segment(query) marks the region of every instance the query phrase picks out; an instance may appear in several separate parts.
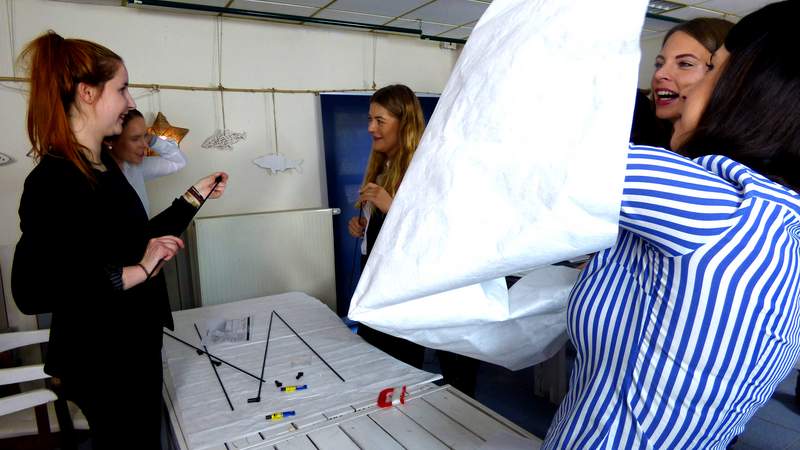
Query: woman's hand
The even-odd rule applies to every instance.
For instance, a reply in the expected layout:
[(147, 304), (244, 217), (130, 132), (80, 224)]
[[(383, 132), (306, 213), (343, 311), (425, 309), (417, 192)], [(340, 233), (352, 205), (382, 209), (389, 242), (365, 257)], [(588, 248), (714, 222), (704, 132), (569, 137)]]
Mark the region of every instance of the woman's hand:
[(368, 201), (370, 202), (382, 212), (386, 215), (391, 205), (393, 199), (383, 187), (373, 183), (369, 183), (360, 190), (360, 195), (358, 199), (359, 202)]
[[(208, 176), (201, 179), (196, 183), (194, 184), (194, 188), (198, 191), (203, 198), (210, 198), (215, 199), (220, 197), (224, 192), (228, 178), (228, 175), (224, 172), (215, 172)], [(211, 190), (215, 185), (217, 177), (221, 177), (221, 180), (212, 193)]]
[(164, 261), (172, 259), (179, 250), (185, 247), (182, 240), (174, 236), (167, 235), (151, 239), (148, 243), (145, 253), (140, 262), (149, 273), (150, 278), (154, 276), (159, 272)]
[(366, 218), (362, 217), (352, 217), (348, 223), (348, 230), (351, 236), (358, 238), (363, 237), (365, 229), (367, 222)]

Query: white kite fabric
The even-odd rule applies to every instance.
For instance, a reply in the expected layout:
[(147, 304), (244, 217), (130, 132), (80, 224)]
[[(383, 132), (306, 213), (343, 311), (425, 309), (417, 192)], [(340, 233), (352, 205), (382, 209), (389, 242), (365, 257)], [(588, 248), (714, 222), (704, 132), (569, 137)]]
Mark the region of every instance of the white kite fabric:
[(612, 8), (590, 0), (496, 0), (491, 4), (472, 33), (454, 69), (386, 219), (351, 302), (349, 317), (383, 331), (434, 348), (449, 350), (516, 369), (539, 362), (558, 341), (551, 329), (545, 338), (533, 324), (542, 303), (563, 305), (575, 279), (566, 268), (540, 269), (529, 276), (549, 297), (530, 292), (510, 297), (502, 277), (610, 247), (616, 239), (627, 148), (638, 75), (639, 38), (647, 1), (623, 0)]

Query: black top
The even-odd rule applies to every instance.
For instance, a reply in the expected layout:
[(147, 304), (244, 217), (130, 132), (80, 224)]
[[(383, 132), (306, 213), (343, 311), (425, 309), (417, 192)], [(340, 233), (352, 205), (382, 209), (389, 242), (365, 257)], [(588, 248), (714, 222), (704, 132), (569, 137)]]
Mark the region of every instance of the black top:
[(103, 370), (132, 370), (138, 355), (160, 352), (162, 327), (173, 327), (164, 277), (160, 274), (126, 291), (115, 288), (114, 275), (119, 273), (121, 267), (134, 265), (141, 260), (150, 238), (166, 235), (180, 236), (197, 210), (180, 197), (170, 207), (149, 221), (136, 193), (110, 156), (103, 152), (102, 159), (108, 171), (95, 171), (96, 183), (92, 184), (69, 160), (46, 155), (26, 178), (19, 211), (22, 234), (15, 251), (12, 273), (12, 292), (18, 307), (27, 314), (52, 311), (51, 336), (44, 370), (51, 375), (64, 377), (90, 375), (102, 365)]
[(381, 229), (385, 219), (386, 215), (376, 207), (373, 207), (365, 234), (367, 242), (365, 260), (370, 255)]

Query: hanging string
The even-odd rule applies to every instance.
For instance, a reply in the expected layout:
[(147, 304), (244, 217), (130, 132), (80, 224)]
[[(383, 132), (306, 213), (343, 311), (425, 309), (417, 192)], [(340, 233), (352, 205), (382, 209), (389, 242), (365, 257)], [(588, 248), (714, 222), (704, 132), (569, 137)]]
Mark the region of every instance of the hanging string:
[(0, 83), (0, 87), (19, 93), (23, 95), (27, 95), (29, 92), (27, 89), (14, 87), (15, 86), (8, 85), (4, 83)]
[(15, 40), (15, 35), (14, 24), (15, 20), (14, 13), (14, 0), (7, 0), (6, 4), (7, 14), (8, 29), (10, 46), (11, 53), (10, 53), (12, 72), (14, 77), (18, 76), (17, 75), (17, 68), (15, 62), (16, 49)]
[(152, 107), (152, 98), (157, 89), (155, 88), (150, 88), (138, 95), (134, 96), (133, 95), (133, 99), (137, 101), (146, 97), (148, 98), (148, 99), (151, 104), (151, 109)]
[[(154, 115), (158, 112), (154, 110), (156, 106), (155, 99), (156, 95), (152, 95), (148, 98), (149, 108), (149, 112)], [(158, 90), (158, 89), (154, 87), (155, 88), (151, 88), (151, 93), (154, 94), (159, 91)]]
[(223, 133), (226, 129), (227, 131), (226, 120), (225, 108), (224, 95), (224, 90), (223, 90), (221, 85), (219, 86), (220, 90), (221, 111), (222, 115), (222, 127)]
[(376, 71), (377, 39), (377, 35), (373, 35), (373, 44), (372, 67), (372, 85), (371, 87), (373, 90), (377, 88), (376, 79)]
[[(14, 79), (18, 76), (16, 60), (15, 61), (16, 50), (14, 25), (15, 21), (14, 0), (6, 0), (6, 11), (7, 25), (10, 47), (10, 55), (12, 72)], [(25, 95), (28, 95), (29, 89), (19, 88), (2, 83), (0, 83), (0, 87)]]
[(275, 92), (272, 92), (272, 104), (273, 120), (274, 130), (275, 150), (275, 154), (279, 154), (278, 144), (277, 125), (277, 114), (275, 98)]
[(246, 133), (242, 132), (235, 132), (228, 130), (226, 119), (224, 96), (225, 89), (222, 84), (222, 42), (223, 36), (222, 17), (217, 15), (216, 28), (217, 53), (216, 51), (218, 85), (216, 89), (220, 94), (220, 108), (222, 119), (222, 129), (219, 129), (201, 144), (201, 148), (214, 148), (222, 150), (233, 150), (233, 145), (237, 142), (246, 139)]
[[(263, 95), (263, 106), (265, 125), (264, 129), (265, 133), (265, 145), (269, 140), (269, 136), (267, 131), (268, 129), (268, 120), (269, 112), (268, 101), (268, 97), (266, 92), (264, 92)], [(274, 107), (274, 102), (273, 105)]]
[(218, 85), (221, 87), (222, 85), (222, 16), (217, 16), (217, 50)]
[(227, 130), (224, 97), (224, 91), (222, 87), (222, 39), (223, 35), (222, 26), (222, 17), (217, 15), (217, 52), (218, 84), (220, 95), (222, 119), (222, 130)]

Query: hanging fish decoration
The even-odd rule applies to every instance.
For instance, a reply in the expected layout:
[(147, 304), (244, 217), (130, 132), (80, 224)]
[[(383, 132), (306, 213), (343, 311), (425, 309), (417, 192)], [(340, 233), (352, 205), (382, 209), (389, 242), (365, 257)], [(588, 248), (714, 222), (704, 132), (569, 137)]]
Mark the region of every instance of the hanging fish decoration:
[(254, 164), (260, 167), (268, 170), (272, 174), (290, 169), (294, 169), (301, 173), (301, 165), (304, 160), (296, 160), (290, 159), (283, 155), (275, 153), (264, 155), (252, 161)]
[(0, 153), (0, 166), (7, 165), (11, 164), (15, 162), (14, 158), (6, 154), (2, 153)]

